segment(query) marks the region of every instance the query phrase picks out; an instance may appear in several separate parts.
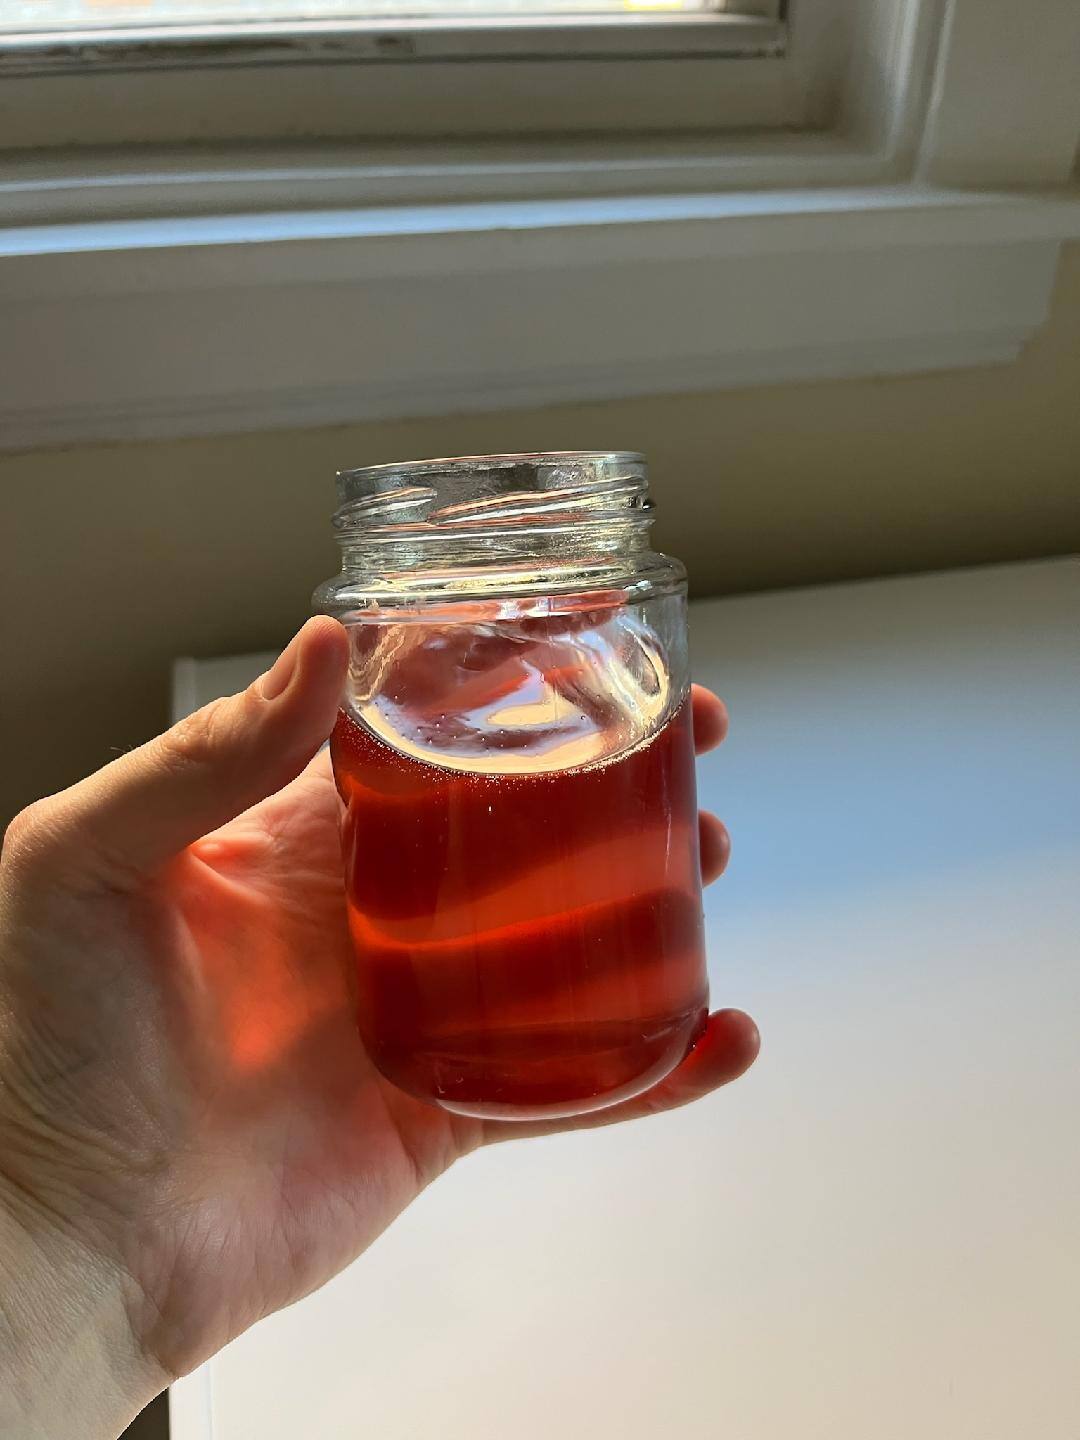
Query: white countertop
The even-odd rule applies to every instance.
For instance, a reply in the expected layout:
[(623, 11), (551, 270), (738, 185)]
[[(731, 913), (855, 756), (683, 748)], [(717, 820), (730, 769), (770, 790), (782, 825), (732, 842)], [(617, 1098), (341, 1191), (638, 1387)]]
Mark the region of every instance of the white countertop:
[[(707, 899), (713, 1003), (743, 1005), (761, 1022), (764, 1053), (746, 1079), (685, 1112), (592, 1134), (502, 1146), (469, 1159), (428, 1191), (362, 1259), (320, 1293), (256, 1327), (172, 1393), (173, 1440), (761, 1440), (1078, 1440), (1080, 1424), (1080, 562), (1056, 561), (700, 603), (692, 610), (695, 675), (724, 694), (733, 712), (730, 741), (701, 763), (701, 797), (733, 830), (732, 866)], [(253, 674), (251, 656), (208, 671), (181, 667), (190, 701)]]

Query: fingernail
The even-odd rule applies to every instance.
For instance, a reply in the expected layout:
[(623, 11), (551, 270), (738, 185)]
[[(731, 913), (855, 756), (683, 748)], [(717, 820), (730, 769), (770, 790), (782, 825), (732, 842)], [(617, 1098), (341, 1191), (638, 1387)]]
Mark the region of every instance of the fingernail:
[(271, 701), (279, 697), (289, 685), (297, 666), (302, 629), (282, 652), (269, 670), (263, 674), (257, 682), (257, 688), (265, 700)]

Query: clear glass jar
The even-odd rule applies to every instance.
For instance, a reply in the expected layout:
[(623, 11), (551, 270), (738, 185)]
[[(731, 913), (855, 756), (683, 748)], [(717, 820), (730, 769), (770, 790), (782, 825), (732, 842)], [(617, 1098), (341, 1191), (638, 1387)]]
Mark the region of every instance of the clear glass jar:
[(625, 1100), (654, 1084), (682, 1060), (700, 1032), (707, 1010), (683, 566), (649, 549), (646, 466), (636, 454), (554, 453), (431, 460), (342, 472), (334, 524), (343, 555), (342, 573), (315, 592), (315, 608), (341, 619), (351, 634), (351, 672), (330, 750), (346, 812), (343, 841), (350, 923), (357, 956), (359, 1028), (380, 1072), (402, 1089), (460, 1114), (525, 1119), (577, 1114)]

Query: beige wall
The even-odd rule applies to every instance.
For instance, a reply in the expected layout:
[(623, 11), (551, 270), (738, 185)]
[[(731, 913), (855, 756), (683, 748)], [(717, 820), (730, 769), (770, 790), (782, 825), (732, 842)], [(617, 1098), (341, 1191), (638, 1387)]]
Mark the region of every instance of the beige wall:
[(310, 590), (337, 567), (328, 525), (335, 467), (432, 454), (551, 448), (635, 448), (652, 460), (660, 545), (685, 558), (697, 593), (718, 593), (1080, 550), (1080, 246), (1065, 255), (1050, 325), (1014, 367), (924, 377), (777, 387), (443, 419), (0, 457), (0, 534), (4, 536), (2, 665), (5, 769), (0, 814), (68, 782), (152, 733), (166, 721), (169, 661), (177, 653), (209, 654), (273, 646), (305, 615)]

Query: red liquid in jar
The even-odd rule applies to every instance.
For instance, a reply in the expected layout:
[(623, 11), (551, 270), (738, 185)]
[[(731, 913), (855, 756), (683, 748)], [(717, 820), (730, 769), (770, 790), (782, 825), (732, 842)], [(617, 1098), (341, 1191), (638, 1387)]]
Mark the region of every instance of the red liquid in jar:
[(707, 1009), (691, 714), (688, 700), (656, 736), (612, 760), (580, 769), (502, 775), (445, 769), (396, 751), (342, 710), (333, 733), (332, 752), (338, 786), (347, 807), (344, 841), (349, 919), (357, 957), (359, 1021), (364, 1040), (379, 1070), (402, 1089), (464, 1114), (523, 1118), (581, 1113), (640, 1093), (675, 1067), (699, 1035)]

